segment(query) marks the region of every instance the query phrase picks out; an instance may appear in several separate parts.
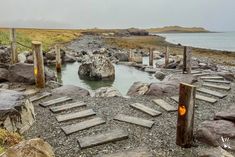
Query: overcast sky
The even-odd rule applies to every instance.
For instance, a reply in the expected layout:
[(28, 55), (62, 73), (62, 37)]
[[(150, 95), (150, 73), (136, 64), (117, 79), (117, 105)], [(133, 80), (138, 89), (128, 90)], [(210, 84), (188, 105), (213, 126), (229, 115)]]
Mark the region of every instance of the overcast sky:
[(199, 26), (204, 27), (210, 30), (221, 31), (235, 31), (235, 0), (0, 0), (0, 27), (41, 27), (48, 28), (46, 27), (55, 28), (92, 28), (96, 27), (101, 28), (121, 28), (138, 27), (142, 28), (159, 27), (171, 25), (190, 26)]

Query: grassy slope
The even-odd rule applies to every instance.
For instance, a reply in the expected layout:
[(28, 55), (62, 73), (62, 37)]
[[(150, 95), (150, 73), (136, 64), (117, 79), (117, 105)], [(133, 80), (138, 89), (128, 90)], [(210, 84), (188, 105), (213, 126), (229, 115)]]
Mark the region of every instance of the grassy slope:
[(146, 30), (153, 33), (202, 33), (211, 32), (203, 28), (199, 27), (190, 27), (192, 28), (188, 27), (172, 26), (165, 26), (167, 27), (157, 28), (151, 28)]
[[(65, 43), (70, 41), (80, 36), (81, 30), (56, 30), (36, 29), (18, 29), (16, 30), (17, 34), (17, 42), (19, 42), (29, 47), (31, 46), (31, 41), (34, 40), (41, 41), (43, 44), (43, 50), (47, 51), (47, 50), (55, 44), (58, 43)], [(11, 44), (10, 43), (9, 38), (9, 29), (0, 29), (0, 44), (7, 45)], [(18, 46), (18, 51), (21, 51), (28, 50), (28, 49), (19, 45)]]

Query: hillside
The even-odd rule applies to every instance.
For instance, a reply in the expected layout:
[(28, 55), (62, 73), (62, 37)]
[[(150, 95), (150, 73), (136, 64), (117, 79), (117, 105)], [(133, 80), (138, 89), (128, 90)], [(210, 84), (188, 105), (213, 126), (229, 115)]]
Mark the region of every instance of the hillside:
[(149, 31), (151, 33), (206, 33), (211, 32), (201, 27), (188, 27), (172, 26), (165, 26), (167, 27), (157, 28), (151, 28), (146, 30)]

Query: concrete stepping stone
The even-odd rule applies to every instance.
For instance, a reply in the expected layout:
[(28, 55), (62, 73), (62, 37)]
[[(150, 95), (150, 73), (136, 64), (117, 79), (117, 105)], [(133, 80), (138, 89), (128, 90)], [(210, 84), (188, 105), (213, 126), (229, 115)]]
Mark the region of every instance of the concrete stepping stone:
[(56, 118), (58, 122), (62, 122), (76, 119), (83, 118), (91, 116), (96, 115), (96, 114), (93, 109), (89, 109), (87, 110), (86, 110), (78, 112), (72, 113), (61, 115), (56, 116)]
[(106, 123), (105, 122), (102, 118), (92, 118), (94, 119), (84, 121), (82, 122), (70, 125), (61, 127), (62, 130), (64, 131), (66, 135), (69, 135), (76, 132), (90, 128), (96, 126)]
[(128, 133), (125, 132), (125, 131), (118, 129), (114, 130), (112, 130), (108, 132), (101, 134), (90, 136), (79, 138), (78, 141), (79, 144), (82, 149), (87, 148), (93, 147), (99, 145), (105, 144), (107, 143), (114, 142), (126, 139), (128, 138)]
[(46, 107), (57, 104), (72, 100), (72, 98), (65, 96), (66, 97), (61, 97), (56, 99), (50, 100), (46, 102), (41, 103), (39, 104), (43, 107)]
[(99, 155), (96, 157), (153, 157), (153, 156), (149, 150), (145, 149), (141, 149), (141, 148), (139, 149), (132, 150), (126, 151), (124, 151), (112, 154), (103, 155)]
[(119, 114), (113, 119), (115, 120), (122, 121), (120, 122), (125, 122), (141, 126), (148, 128), (151, 128), (152, 127), (154, 123), (153, 121), (140, 118), (134, 117), (129, 116), (121, 114)]
[(205, 79), (214, 80), (224, 80), (224, 78), (220, 76), (204, 76), (206, 77), (201, 77), (201, 79)]
[(193, 76), (198, 77), (203, 76), (210, 75), (210, 73), (201, 73), (199, 74), (193, 74)]
[(32, 102), (40, 100), (46, 97), (51, 96), (51, 93), (47, 92), (46, 92), (39, 94), (30, 98), (31, 103)]
[(50, 107), (50, 110), (54, 113), (60, 112), (71, 109), (75, 109), (74, 108), (86, 106), (87, 105), (83, 102), (79, 102), (81, 101), (78, 102), (67, 104), (62, 105), (58, 106), (54, 106)]
[(230, 81), (218, 80), (204, 80), (204, 82), (218, 83), (223, 83), (228, 84), (232, 83)]
[(196, 94), (196, 99), (207, 102), (212, 103), (212, 104), (217, 102), (217, 100), (213, 98), (211, 98), (201, 95)]
[(203, 86), (214, 88), (223, 90), (227, 90), (227, 91), (231, 89), (231, 87), (230, 86), (226, 86), (213, 84), (207, 83), (203, 83)]
[(161, 99), (156, 99), (152, 100), (153, 102), (161, 107), (168, 112), (178, 111), (177, 110), (174, 106), (172, 106), (163, 100)]
[(154, 117), (162, 114), (162, 113), (158, 111), (148, 107), (142, 104), (138, 103), (133, 103), (135, 104), (131, 104), (130, 106), (136, 109), (148, 114)]
[(220, 93), (216, 91), (211, 90), (204, 88), (200, 88), (196, 90), (199, 91), (199, 92), (207, 94), (221, 98), (223, 98), (227, 96), (226, 94)]

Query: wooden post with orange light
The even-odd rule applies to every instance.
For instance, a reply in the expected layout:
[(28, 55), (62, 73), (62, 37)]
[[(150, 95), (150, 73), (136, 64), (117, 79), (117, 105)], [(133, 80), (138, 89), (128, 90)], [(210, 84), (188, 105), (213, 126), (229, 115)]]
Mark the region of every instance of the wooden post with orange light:
[(179, 99), (178, 114), (177, 129), (176, 144), (184, 148), (188, 148), (191, 147), (193, 139), (193, 132), (194, 118), (194, 114), (195, 100), (196, 88), (195, 86), (183, 83), (180, 84)]
[(183, 75), (184, 73), (191, 74), (191, 64), (192, 52), (192, 48), (190, 47), (185, 46), (184, 48), (183, 61)]
[(56, 61), (56, 71), (60, 73), (61, 71), (61, 59), (60, 46), (59, 45), (55, 45)]
[(153, 66), (153, 57), (154, 59), (153, 49), (151, 48), (149, 48), (149, 66)]
[(45, 86), (45, 81), (44, 64), (42, 49), (42, 45), (41, 42), (36, 41), (32, 41), (32, 45), (34, 58), (34, 74), (36, 83), (36, 87), (40, 88), (44, 88)]

